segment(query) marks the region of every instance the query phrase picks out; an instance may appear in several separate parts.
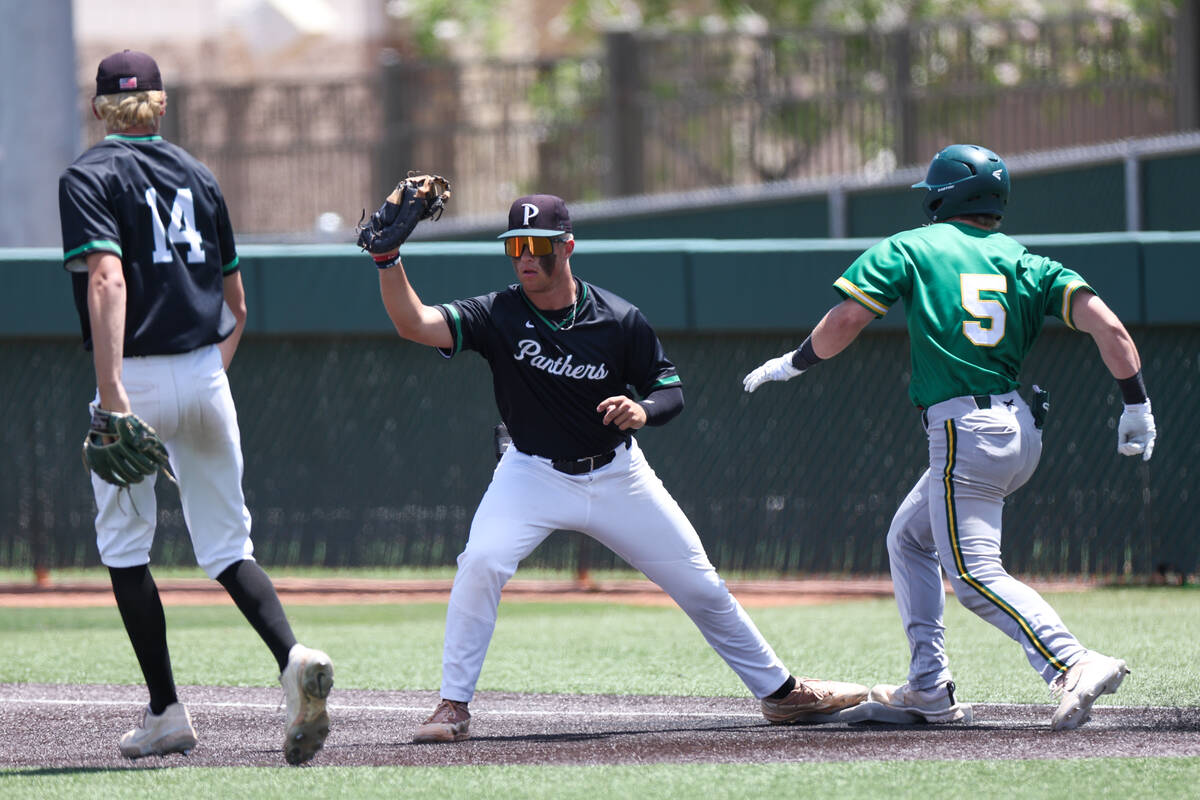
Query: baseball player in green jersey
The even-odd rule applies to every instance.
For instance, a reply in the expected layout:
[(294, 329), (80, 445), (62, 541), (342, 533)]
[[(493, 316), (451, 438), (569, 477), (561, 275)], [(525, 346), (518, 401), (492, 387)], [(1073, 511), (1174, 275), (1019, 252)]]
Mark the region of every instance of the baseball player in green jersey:
[(942, 569), (961, 603), (1021, 644), (1030, 663), (1061, 700), (1050, 722), (1053, 730), (1075, 728), (1087, 721), (1097, 696), (1116, 691), (1128, 670), (1124, 661), (1085, 649), (1040, 594), (1008, 574), (1001, 563), (1001, 518), (1005, 497), (1030, 480), (1043, 449), (1040, 424), (1018, 392), (1018, 372), (1048, 315), (1092, 336), (1125, 401), (1116, 443), (1119, 454), (1151, 458), (1157, 432), (1142, 378), (1140, 356), (1124, 325), (1080, 275), (1054, 261), (1034, 254), (998, 230), (1011, 186), (1006, 165), (994, 152), (974, 145), (953, 145), (937, 153), (918, 188), (925, 190), (924, 209), (932, 224), (895, 234), (866, 250), (833, 285), (845, 300), (831, 309), (797, 350), (767, 361), (744, 377), (744, 389), (751, 393), (766, 381), (788, 381), (845, 349), (872, 320), (903, 299), (911, 348), (910, 398), (921, 411), (929, 443), (929, 466), (897, 510), (887, 536), (891, 579), (912, 656), (906, 684), (874, 686), (864, 706), (872, 720), (896, 722), (970, 722), (971, 707), (957, 700), (944, 646)]

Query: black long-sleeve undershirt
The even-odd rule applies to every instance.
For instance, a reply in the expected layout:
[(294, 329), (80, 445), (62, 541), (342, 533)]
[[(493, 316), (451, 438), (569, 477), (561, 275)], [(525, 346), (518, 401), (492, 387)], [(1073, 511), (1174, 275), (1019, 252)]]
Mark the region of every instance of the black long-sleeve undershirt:
[(668, 386), (653, 391), (644, 398), (640, 403), (646, 412), (646, 426), (660, 426), (674, 418), (683, 410), (684, 402), (682, 388), (678, 386)]

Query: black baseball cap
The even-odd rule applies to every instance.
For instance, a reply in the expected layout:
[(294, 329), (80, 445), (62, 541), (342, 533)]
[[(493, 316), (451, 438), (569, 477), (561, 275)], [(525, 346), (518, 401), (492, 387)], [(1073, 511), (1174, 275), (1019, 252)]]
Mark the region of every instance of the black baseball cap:
[(152, 57), (145, 53), (127, 49), (108, 56), (101, 61), (98, 68), (96, 80), (96, 96), (135, 91), (162, 90), (163, 86), (158, 66)]
[(568, 211), (564, 202), (560, 197), (544, 194), (522, 196), (512, 203), (508, 216), (508, 230), (496, 238), (503, 239), (520, 236), (558, 237), (572, 232), (572, 225)]

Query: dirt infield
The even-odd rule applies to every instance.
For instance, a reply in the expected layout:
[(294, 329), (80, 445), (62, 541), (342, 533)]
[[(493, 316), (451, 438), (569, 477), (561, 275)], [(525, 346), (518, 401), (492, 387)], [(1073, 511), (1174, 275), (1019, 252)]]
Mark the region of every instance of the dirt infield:
[[(974, 724), (894, 726), (871, 723), (780, 726), (766, 724), (752, 698), (717, 698), (479, 693), (473, 703), (472, 740), (446, 745), (413, 745), (408, 739), (438, 700), (435, 692), (335, 690), (330, 703), (334, 731), (313, 766), (709, 763), (758, 763), (787, 761), (1056, 759), (1085, 757), (1200, 756), (1200, 708), (1096, 706), (1091, 722), (1078, 731), (1051, 733), (1047, 727), (1052, 706), (976, 704)], [(137, 723), (146, 697), (143, 686), (0, 684), (0, 768), (30, 766), (52, 769), (130, 766), (117, 752), (117, 736)], [(277, 688), (180, 687), (179, 696), (190, 707), (201, 741), (191, 755), (144, 759), (132, 767), (282, 765), (283, 693)], [(450, 581), (308, 580), (283, 578), (276, 581), (283, 603), (445, 602)], [(800, 581), (730, 582), (730, 588), (745, 606), (822, 603), (846, 598), (891, 596), (889, 580), (808, 579)], [(504, 589), (505, 602), (564, 600), (568, 601), (667, 604), (672, 601), (645, 580), (598, 584), (514, 580)], [(49, 606), (112, 605), (111, 588), (103, 581), (51, 585), (0, 585), (0, 606)], [(161, 581), (165, 604), (229, 603), (227, 595), (211, 580)], [(1032, 582), (1040, 591), (1087, 589), (1086, 585), (1074, 582)]]
[[(452, 744), (414, 745), (408, 739), (436, 702), (436, 693), (335, 690), (329, 702), (334, 725), (325, 749), (310, 763), (314, 766), (416, 765), (423, 766), (539, 764), (574, 765), (673, 763), (757, 763), (802, 761), (1055, 759), (1089, 757), (1200, 756), (1200, 709), (1096, 707), (1092, 721), (1077, 731), (1053, 733), (1047, 727), (1052, 707), (976, 704), (974, 725), (898, 726), (869, 723), (785, 726), (767, 725), (750, 698), (716, 698), (479, 693), (473, 703), (472, 740)], [(131, 766), (117, 751), (117, 737), (138, 721), (145, 694), (141, 686), (0, 684), (0, 768), (26, 766), (49, 768), (98, 768)], [(180, 687), (180, 697), (189, 706), (201, 740), (190, 756), (152, 757), (131, 763), (134, 768), (194, 766), (282, 766), (282, 691), (263, 688)]]

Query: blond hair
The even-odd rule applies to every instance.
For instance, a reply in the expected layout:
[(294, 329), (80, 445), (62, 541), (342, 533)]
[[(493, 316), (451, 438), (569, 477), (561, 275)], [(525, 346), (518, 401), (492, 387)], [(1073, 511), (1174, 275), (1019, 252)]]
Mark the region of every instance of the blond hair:
[(149, 90), (100, 95), (94, 98), (93, 105), (97, 113), (109, 130), (118, 132), (132, 128), (143, 127), (157, 131), (162, 114), (166, 104), (166, 93), (160, 90)]

